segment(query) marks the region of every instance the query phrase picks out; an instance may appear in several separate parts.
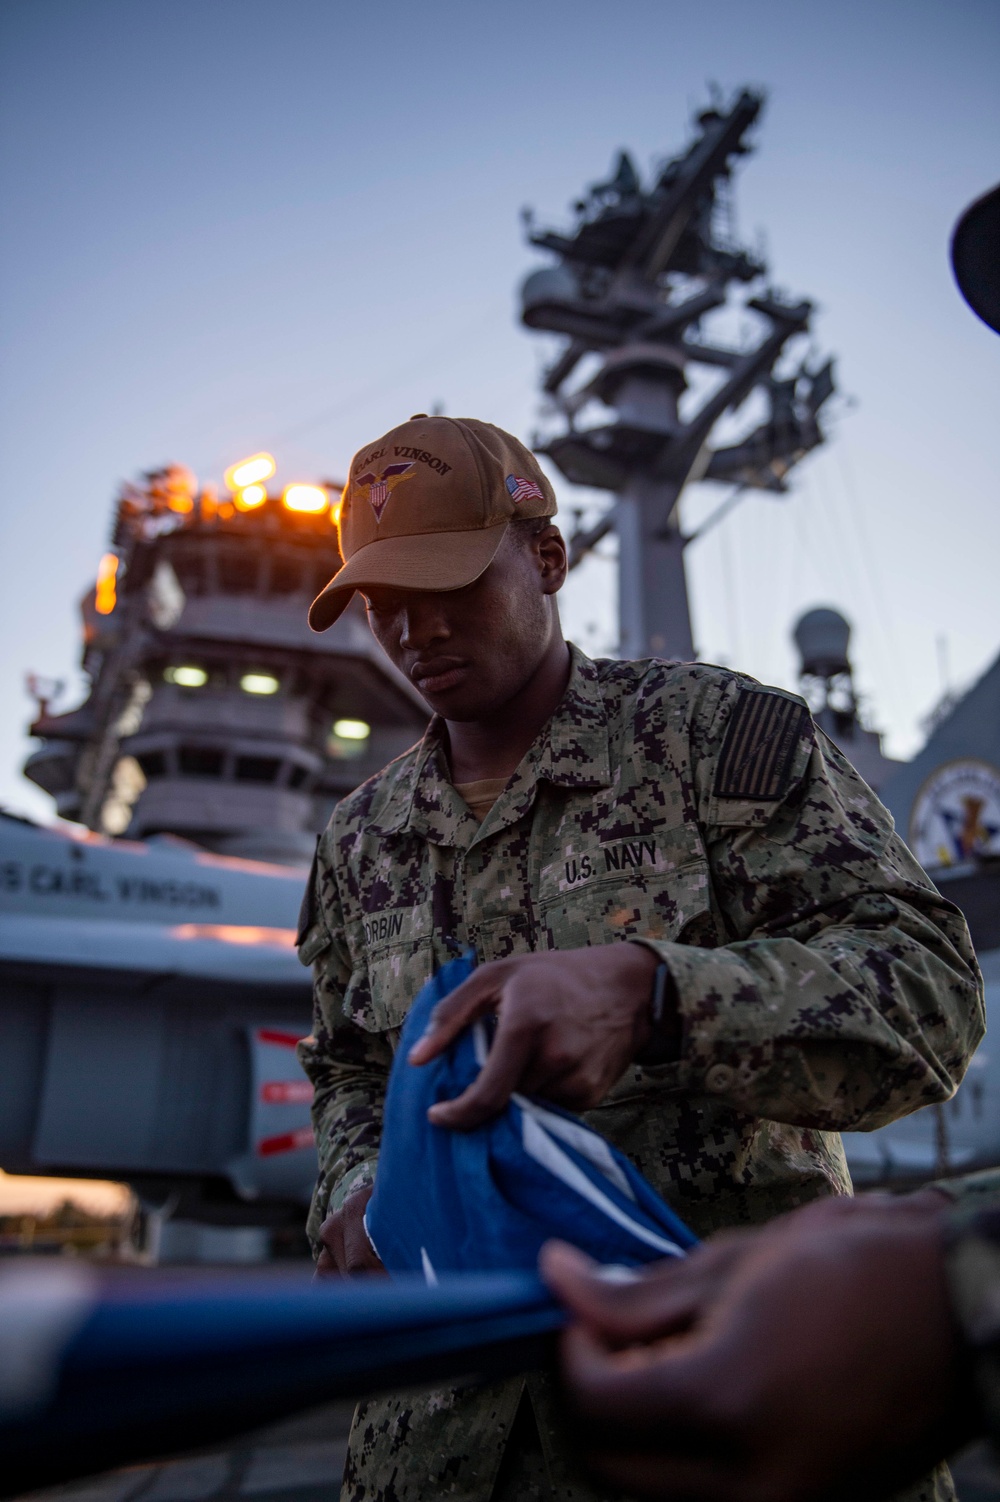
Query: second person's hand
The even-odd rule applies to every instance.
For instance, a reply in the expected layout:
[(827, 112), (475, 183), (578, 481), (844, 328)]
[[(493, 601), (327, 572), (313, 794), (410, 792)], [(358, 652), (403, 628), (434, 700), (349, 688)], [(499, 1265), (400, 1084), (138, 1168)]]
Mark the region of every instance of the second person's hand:
[(873, 1499), (890, 1495), (971, 1436), (976, 1410), (964, 1378), (944, 1283), (941, 1201), (927, 1194), (899, 1200), (876, 1196), (822, 1201), (756, 1230), (724, 1232), (684, 1259), (658, 1265), (633, 1283), (611, 1287), (576, 1249), (552, 1243), (543, 1250), (542, 1274), (575, 1318), (561, 1345), (563, 1377), (581, 1423), (581, 1439), (598, 1474), (633, 1495), (699, 1502), (823, 1502), (834, 1495)]

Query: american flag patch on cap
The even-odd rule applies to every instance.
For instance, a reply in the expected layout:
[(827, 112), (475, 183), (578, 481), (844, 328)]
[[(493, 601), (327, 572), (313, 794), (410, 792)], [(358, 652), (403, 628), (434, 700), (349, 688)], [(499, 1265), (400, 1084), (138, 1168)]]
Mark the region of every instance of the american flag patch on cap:
[(511, 474), (506, 477), (506, 486), (514, 502), (518, 503), (527, 498), (536, 498), (544, 501), (544, 494), (540, 486), (529, 479)]
[(806, 706), (777, 694), (758, 689), (742, 689), (739, 694), (729, 724), (717, 766), (714, 792), (717, 797), (777, 801), (788, 791), (794, 754), (801, 736), (809, 731), (810, 717)]

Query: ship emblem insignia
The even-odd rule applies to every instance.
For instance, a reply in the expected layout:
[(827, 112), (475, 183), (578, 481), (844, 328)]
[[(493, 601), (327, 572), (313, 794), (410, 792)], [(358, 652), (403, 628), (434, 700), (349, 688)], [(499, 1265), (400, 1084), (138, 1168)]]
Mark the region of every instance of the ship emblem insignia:
[(387, 466), (383, 472), (377, 475), (371, 472), (358, 476), (355, 481), (356, 486), (368, 486), (368, 498), (378, 523), (388, 499), (395, 487), (405, 479), (411, 477), (410, 472), (415, 469), (412, 461)]
[(910, 828), (910, 845), (919, 861), (929, 869), (958, 865), (978, 859), (1000, 856), (1000, 769), (972, 758), (944, 764), (935, 770), (918, 793), (913, 806)]

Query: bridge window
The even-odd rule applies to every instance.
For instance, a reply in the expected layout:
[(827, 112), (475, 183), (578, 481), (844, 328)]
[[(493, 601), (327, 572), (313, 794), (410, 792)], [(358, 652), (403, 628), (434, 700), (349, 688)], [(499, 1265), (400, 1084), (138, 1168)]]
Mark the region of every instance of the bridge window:
[(224, 549), (219, 552), (217, 564), (219, 586), (223, 592), (241, 594), (256, 593), (259, 585), (259, 561), (242, 549), (236, 550)]
[(235, 777), (240, 781), (262, 784), (273, 784), (277, 779), (281, 764), (280, 758), (256, 756), (239, 756), (236, 760)]
[(178, 752), (179, 769), (182, 775), (200, 777), (221, 777), (223, 773), (224, 753), (221, 749), (182, 745)]
[(136, 758), (147, 780), (164, 776), (167, 772), (166, 756), (163, 751), (155, 750), (144, 753)]
[(193, 550), (175, 553), (173, 560), (174, 570), (186, 595), (204, 594), (206, 585), (205, 558)]
[(271, 560), (271, 592), (277, 594), (290, 594), (304, 590), (304, 572), (302, 564), (298, 559), (276, 556)]

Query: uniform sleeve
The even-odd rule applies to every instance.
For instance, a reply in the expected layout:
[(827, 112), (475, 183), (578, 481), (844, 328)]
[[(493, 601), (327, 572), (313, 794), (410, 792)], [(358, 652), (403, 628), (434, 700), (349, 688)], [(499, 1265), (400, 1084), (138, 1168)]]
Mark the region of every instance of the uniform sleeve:
[(682, 1074), (690, 1088), (700, 1088), (753, 1115), (820, 1130), (875, 1129), (926, 1104), (947, 1100), (954, 1092), (985, 1029), (982, 984), (965, 920), (956, 907), (938, 894), (894, 831), (889, 814), (837, 749), (814, 725), (803, 701), (728, 677), (714, 697), (708, 694), (690, 732), (693, 794), (705, 843), (717, 926), (716, 948), (661, 941), (652, 945), (668, 964), (682, 1018)]
[(307, 1224), (307, 1231), (316, 1249), (321, 1222), (360, 1184), (373, 1181), (381, 1137), (384, 1096), (393, 1053), (385, 1036), (366, 1032), (346, 1017), (345, 1000), (352, 977), (350, 956), (345, 942), (334, 870), (326, 854), (325, 839), (320, 842), (305, 900), (299, 934), (299, 961), (314, 968), (313, 1033), (299, 1044), (299, 1059), (314, 1088), (312, 1115), (320, 1170)]

